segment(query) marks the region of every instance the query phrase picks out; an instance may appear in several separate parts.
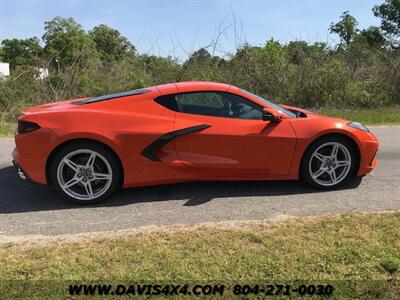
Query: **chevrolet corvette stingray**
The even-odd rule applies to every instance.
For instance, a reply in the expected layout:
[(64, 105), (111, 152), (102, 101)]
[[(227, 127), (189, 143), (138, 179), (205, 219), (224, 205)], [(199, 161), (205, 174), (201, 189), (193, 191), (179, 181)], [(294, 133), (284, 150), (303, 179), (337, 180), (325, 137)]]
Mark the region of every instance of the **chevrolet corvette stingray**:
[(289, 180), (300, 179), (311, 186), (321, 189), (331, 189), (347, 184), (356, 177), (364, 176), (375, 168), (378, 139), (361, 123), (324, 116), (294, 107), (276, 104), (240, 88), (227, 84), (208, 82), (181, 82), (156, 86), (103, 96), (62, 101), (32, 107), (24, 111), (18, 121), (18, 131), (15, 137), (16, 147), (13, 152), (13, 161), (21, 178), (53, 186), (68, 198), (78, 203), (88, 204), (104, 200), (120, 187), (133, 187), (202, 180)]

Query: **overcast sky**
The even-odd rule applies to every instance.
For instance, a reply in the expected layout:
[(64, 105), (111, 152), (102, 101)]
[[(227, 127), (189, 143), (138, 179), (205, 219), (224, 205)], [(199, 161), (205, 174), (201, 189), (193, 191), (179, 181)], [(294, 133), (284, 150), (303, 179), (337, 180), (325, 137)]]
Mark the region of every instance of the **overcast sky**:
[(0, 0), (0, 40), (8, 38), (27, 38), (33, 36), (42, 37), (44, 23), (56, 16), (74, 17), (87, 31), (100, 24), (105, 24), (117, 29), (132, 42), (139, 51), (159, 55), (170, 55), (184, 58), (187, 53), (209, 44), (216, 36), (222, 30), (216, 54), (221, 55), (234, 49), (236, 45), (246, 41), (254, 45), (260, 45), (272, 37), (282, 42), (300, 39), (310, 42), (322, 42), (335, 43), (335, 37), (328, 34), (328, 28), (331, 22), (337, 21), (342, 12), (348, 10), (359, 22), (360, 29), (379, 24), (379, 20), (373, 16), (372, 7), (383, 2), (374, 0), (244, 0), (219, 1), (203, 0), (171, 1), (151, 0), (147, 1), (123, 0), (87, 0), (83, 1), (73, 0), (52, 1), (44, 0)]

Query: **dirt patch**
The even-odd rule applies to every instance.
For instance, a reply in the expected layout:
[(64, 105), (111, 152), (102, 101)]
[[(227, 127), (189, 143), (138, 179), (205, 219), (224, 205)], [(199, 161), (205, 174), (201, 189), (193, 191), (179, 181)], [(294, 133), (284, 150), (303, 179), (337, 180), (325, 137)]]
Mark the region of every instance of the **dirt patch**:
[(232, 221), (210, 222), (194, 224), (190, 225), (180, 224), (165, 226), (147, 226), (122, 230), (99, 232), (93, 232), (74, 234), (50, 235), (26, 235), (18, 236), (0, 235), (0, 246), (6, 246), (9, 244), (14, 244), (24, 248), (28, 248), (44, 246), (49, 244), (58, 243), (72, 243), (83, 242), (101, 238), (116, 239), (142, 234), (157, 232), (161, 232), (172, 233), (180, 231), (192, 231), (200, 229), (214, 228), (224, 230), (232, 229), (251, 230), (258, 226), (273, 226), (285, 221), (294, 221), (298, 219), (292, 216), (282, 214), (267, 220), (254, 220)]

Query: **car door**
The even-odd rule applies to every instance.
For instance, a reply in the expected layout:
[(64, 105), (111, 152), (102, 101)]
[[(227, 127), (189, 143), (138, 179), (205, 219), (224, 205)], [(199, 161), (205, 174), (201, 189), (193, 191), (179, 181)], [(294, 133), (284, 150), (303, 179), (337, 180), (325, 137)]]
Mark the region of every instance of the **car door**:
[[(236, 94), (213, 91), (203, 91), (205, 92), (182, 93), (175, 96), (179, 109), (175, 118), (175, 129), (189, 128), (190, 134), (181, 135), (173, 140), (177, 155), (182, 163), (188, 168), (189, 172), (211, 178), (217, 177), (228, 178), (263, 178), (273, 174), (288, 174), (292, 158), (294, 154), (296, 141), (295, 134), (289, 122), (271, 122), (262, 120), (262, 106)], [(197, 129), (190, 132), (190, 128)]]

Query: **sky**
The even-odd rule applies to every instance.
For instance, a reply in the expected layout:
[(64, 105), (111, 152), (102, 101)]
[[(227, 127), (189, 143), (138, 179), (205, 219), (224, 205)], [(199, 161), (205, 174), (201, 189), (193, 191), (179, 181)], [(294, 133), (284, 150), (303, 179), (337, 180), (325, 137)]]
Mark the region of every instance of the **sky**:
[(72, 17), (86, 29), (90, 30), (97, 25), (105, 24), (118, 30), (131, 41), (140, 53), (178, 57), (182, 60), (198, 48), (208, 46), (217, 39), (217, 45), (208, 47), (209, 52), (222, 56), (232, 51), (245, 42), (255, 45), (263, 45), (267, 39), (273, 38), (283, 43), (295, 40), (304, 40), (308, 42), (326, 42), (330, 44), (337, 42), (337, 37), (330, 35), (328, 29), (331, 22), (336, 22), (344, 11), (349, 11), (359, 21), (359, 28), (366, 28), (371, 25), (379, 25), (379, 19), (375, 18), (372, 12), (373, 5), (381, 4), (384, 0), (232, 0), (147, 0), (86, 0), (82, 1), (76, 0), (0, 0), (0, 40), (12, 38), (28, 38), (33, 36), (42, 37), (44, 30), (44, 22), (50, 20), (56, 16)]

